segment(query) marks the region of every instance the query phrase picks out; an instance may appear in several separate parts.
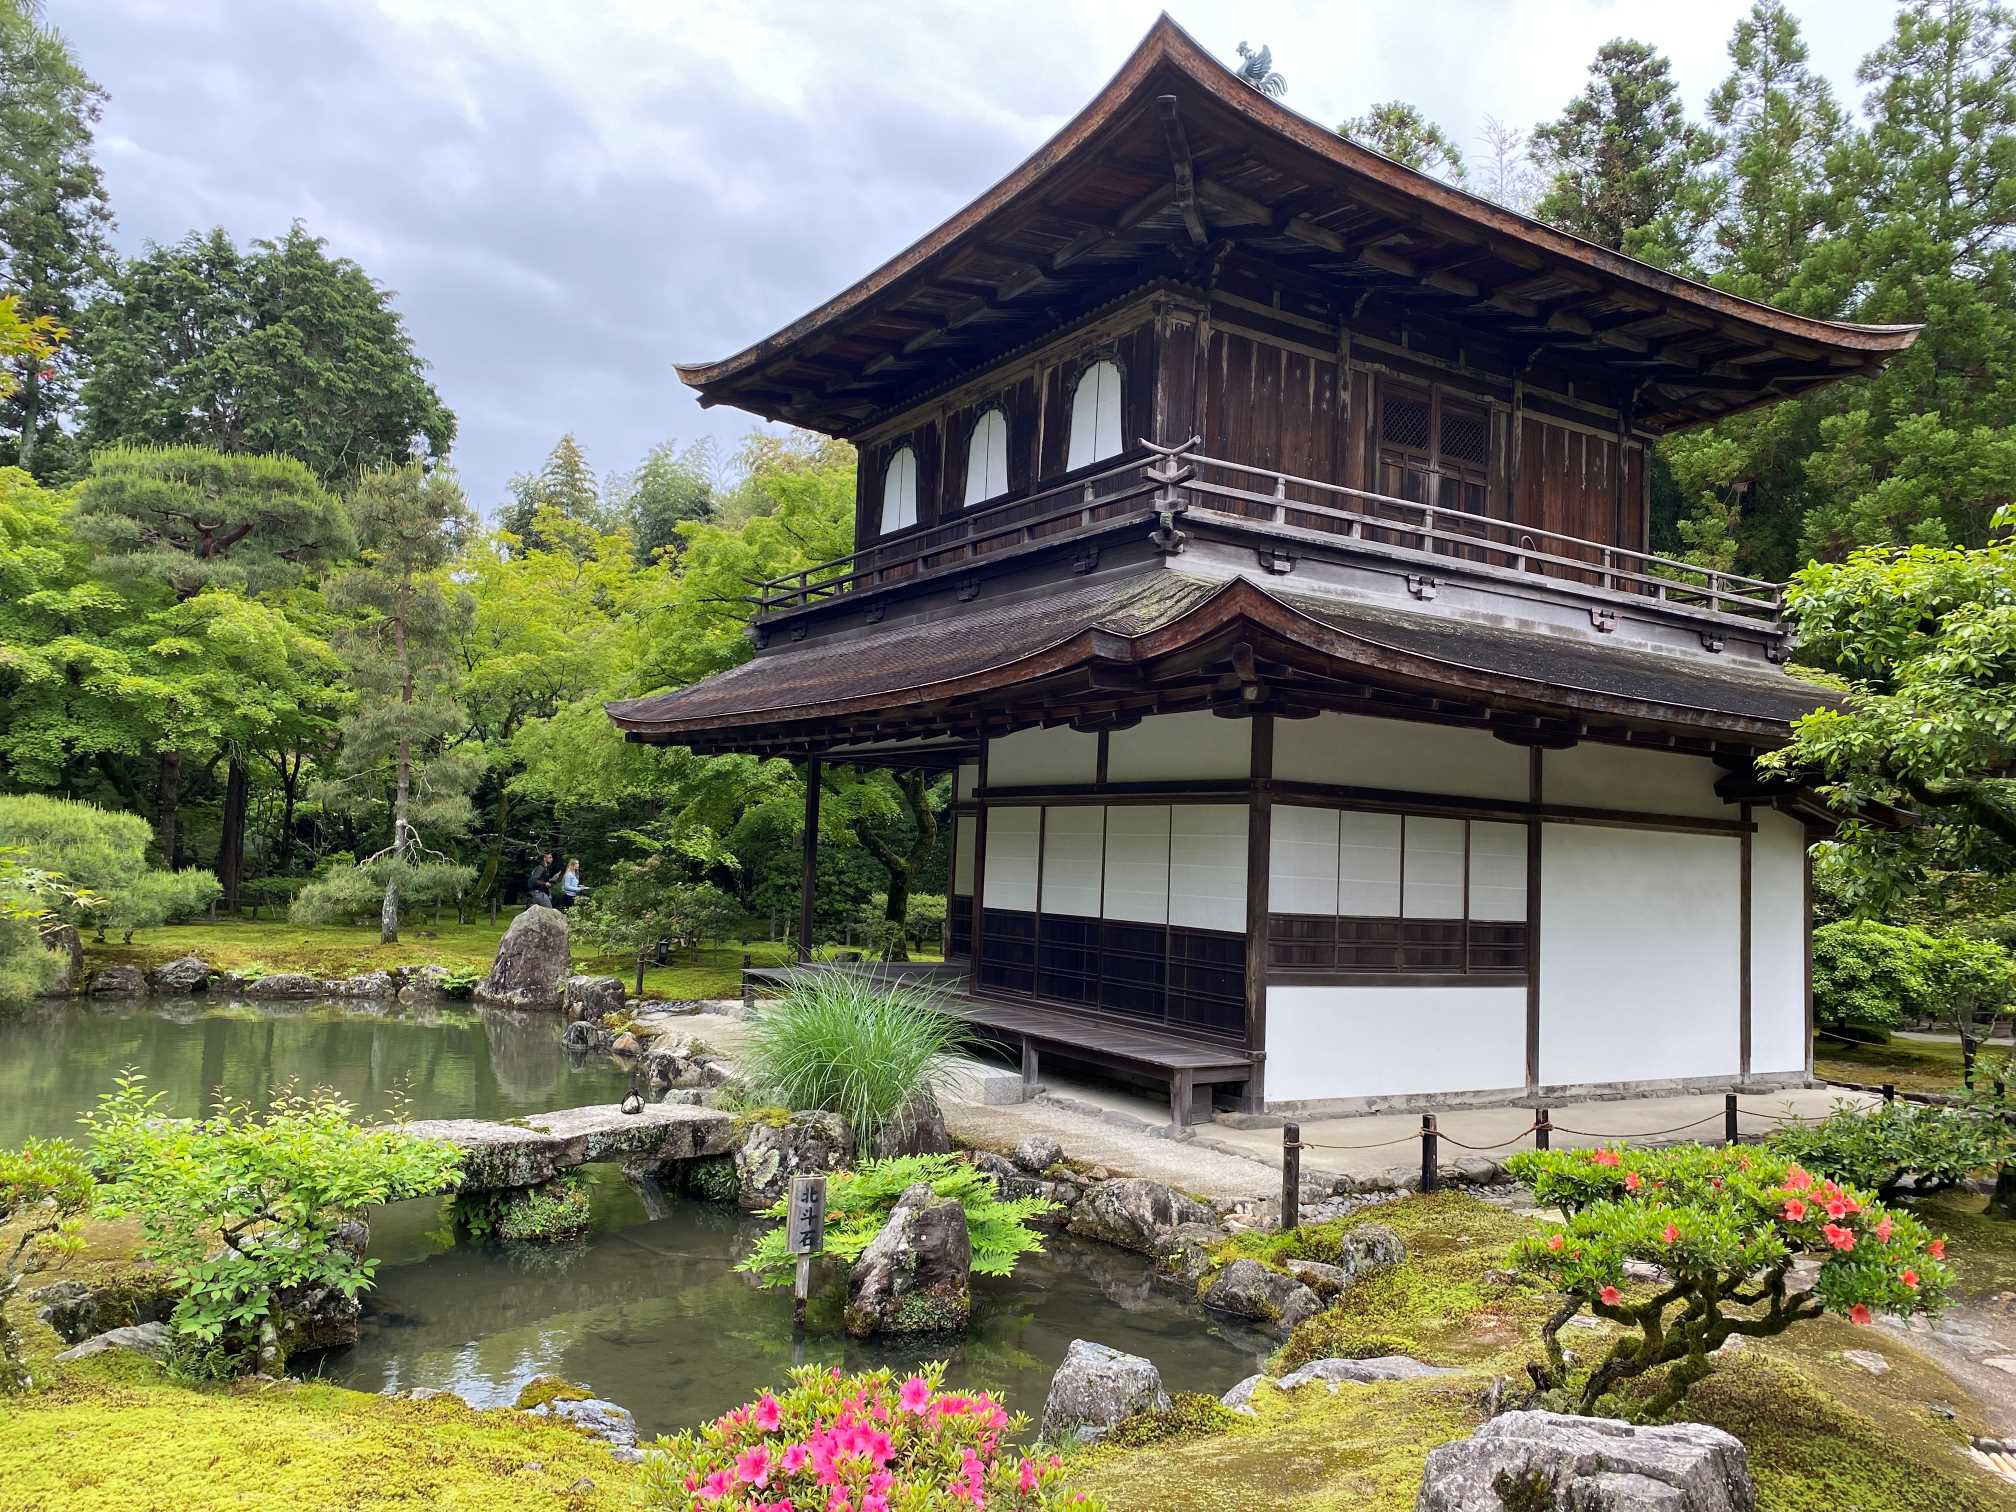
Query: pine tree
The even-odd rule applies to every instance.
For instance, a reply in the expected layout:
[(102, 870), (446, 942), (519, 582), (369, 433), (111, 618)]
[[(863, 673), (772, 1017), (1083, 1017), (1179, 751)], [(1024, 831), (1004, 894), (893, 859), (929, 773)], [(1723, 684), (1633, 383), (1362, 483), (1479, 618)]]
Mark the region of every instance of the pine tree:
[(1590, 68), (1590, 82), (1556, 120), (1534, 127), (1530, 142), (1550, 181), (1534, 212), (1538, 217), (1599, 244), (1665, 266), (1686, 266), (1696, 254), (1701, 233), (1713, 209), (1712, 185), (1703, 170), (1716, 151), (1712, 133), (1688, 121), (1666, 57), (1647, 44), (1619, 38), (1603, 45)]
[(1526, 215), (1531, 213), (1546, 185), (1534, 160), (1527, 134), (1487, 115), (1480, 133), (1483, 149), (1467, 185), (1486, 198)]
[[(481, 761), (454, 744), (469, 722), (456, 696), (458, 639), (472, 610), (468, 596), (446, 573), (477, 524), (451, 474), (409, 466), (364, 474), (349, 499), (363, 542), (360, 564), (337, 575), (328, 592), (332, 607), (353, 617), (337, 638), (355, 687), (356, 702), (341, 723), (342, 747), (324, 791), (325, 802), (349, 810), (384, 801), (389, 806), (390, 844), (359, 863), (375, 882), (382, 881), (381, 942), (397, 942), (401, 895), (448, 856), (426, 841), (464, 833), (471, 822), (470, 790), (480, 774)], [(459, 892), (471, 873), (461, 867), (459, 882), (443, 891)]]
[[(74, 331), (84, 304), (99, 290), (112, 260), (107, 238), (113, 219), (92, 148), (104, 92), (81, 70), (63, 36), (40, 23), (36, 7), (25, 0), (0, 0), (0, 286), (18, 296), (22, 317), (47, 317)], [(74, 400), (83, 356), (73, 342), (47, 354), (15, 358), (10, 364), (16, 385), (0, 407), (0, 427), (13, 434), (12, 461), (39, 477), (50, 477), (62, 461), (62, 448), (45, 444), (62, 438), (57, 422)]]
[(1462, 152), (1440, 126), (1426, 118), (1415, 106), (1404, 101), (1394, 100), (1373, 105), (1365, 114), (1348, 119), (1338, 127), (1339, 133), (1411, 168), (1460, 184), (1465, 181), (1466, 169)]

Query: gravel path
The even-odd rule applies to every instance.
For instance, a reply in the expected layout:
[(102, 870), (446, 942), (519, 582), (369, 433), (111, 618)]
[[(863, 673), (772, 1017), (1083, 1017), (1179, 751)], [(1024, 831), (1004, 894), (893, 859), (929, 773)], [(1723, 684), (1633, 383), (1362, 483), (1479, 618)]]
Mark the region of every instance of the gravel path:
[(1138, 1126), (1120, 1124), (1039, 1101), (1002, 1107), (948, 1099), (944, 1106), (948, 1128), (957, 1142), (1006, 1154), (1028, 1135), (1044, 1134), (1056, 1139), (1073, 1161), (1088, 1166), (1104, 1166), (1111, 1174), (1147, 1177), (1215, 1202), (1254, 1200), (1280, 1196), (1279, 1166), (1204, 1148), (1192, 1142), (1153, 1134)]

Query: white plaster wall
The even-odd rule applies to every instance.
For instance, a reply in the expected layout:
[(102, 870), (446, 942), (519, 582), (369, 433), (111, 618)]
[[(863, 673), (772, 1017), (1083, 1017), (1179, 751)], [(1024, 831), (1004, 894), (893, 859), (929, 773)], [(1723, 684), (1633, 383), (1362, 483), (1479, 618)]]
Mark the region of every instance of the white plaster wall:
[(1103, 914), (1104, 918), (1161, 925), (1168, 921), (1171, 810), (1165, 805), (1113, 805), (1107, 810)]
[(1269, 1102), (1431, 1093), (1482, 1092), (1523, 1086), (1525, 1053), (1525, 988), (1270, 986), (1267, 993), (1267, 1095)]
[(1239, 932), (1246, 930), (1246, 901), (1248, 809), (1243, 805), (1172, 805), (1171, 812), (1168, 922), (1173, 926)]
[(1739, 913), (1740, 847), (1736, 838), (1576, 825), (1544, 825), (1542, 852), (1540, 1081), (1548, 1085), (1733, 1075), (1739, 1071)]
[(977, 843), (977, 820), (973, 815), (959, 816), (956, 821), (954, 880), (953, 892), (957, 895), (971, 897), (975, 874), (974, 855)]
[(988, 782), (991, 787), (1019, 787), (1091, 784), (1097, 774), (1097, 736), (1058, 726), (1050, 728), (1030, 728), (988, 741)]
[(1757, 809), (1752, 858), (1752, 1072), (1758, 1074), (1804, 1070), (1809, 1056), (1804, 1017), (1806, 950), (1804, 876), (1805, 838), (1802, 824), (1773, 810)]
[(1043, 811), (1038, 807), (1003, 807), (989, 808), (986, 813), (987, 837), (984, 877), (984, 905), (989, 908), (1034, 912), (1037, 902), (1039, 831)]
[(1312, 719), (1275, 721), (1274, 772), (1280, 780), (1461, 796), (1524, 800), (1529, 792), (1528, 752), (1498, 740), (1487, 732), (1327, 712)]
[(1543, 797), (1547, 803), (1696, 817), (1737, 818), (1737, 808), (1717, 797), (1712, 788), (1724, 772), (1711, 758), (1583, 741), (1571, 748), (1543, 753)]
[(1145, 717), (1137, 726), (1109, 733), (1107, 777), (1111, 783), (1130, 782), (1241, 779), (1251, 774), (1252, 721), (1220, 718), (1206, 711)]
[(1096, 918), (1100, 917), (1105, 808), (1069, 806), (1045, 809), (1041, 907), (1044, 913)]
[(978, 787), (978, 763), (969, 763), (958, 766), (955, 777), (955, 793), (958, 800), (965, 801), (973, 798)]

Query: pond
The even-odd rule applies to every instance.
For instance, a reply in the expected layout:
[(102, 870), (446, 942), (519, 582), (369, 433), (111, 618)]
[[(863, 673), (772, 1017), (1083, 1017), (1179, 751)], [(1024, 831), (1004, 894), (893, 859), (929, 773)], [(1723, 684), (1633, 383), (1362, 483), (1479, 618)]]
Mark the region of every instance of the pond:
[[(839, 1333), (833, 1299), (814, 1309), (810, 1332), (793, 1338), (788, 1291), (756, 1289), (732, 1269), (764, 1225), (732, 1209), (638, 1191), (612, 1166), (589, 1167), (595, 1224), (586, 1238), (561, 1246), (478, 1244), (456, 1237), (439, 1202), (402, 1203), (369, 1214), (378, 1270), (358, 1345), (300, 1365), (358, 1390), (445, 1387), (482, 1406), (507, 1404), (535, 1373), (560, 1373), (631, 1409), (645, 1433), (678, 1430), (745, 1400), (797, 1363), (906, 1369), (925, 1359), (946, 1359), (952, 1385), (1005, 1391), (1011, 1408), (1039, 1413), (1050, 1375), (1074, 1338), (1087, 1337), (1155, 1360), (1169, 1389), (1220, 1393), (1256, 1368), (1274, 1341), (1208, 1316), (1172, 1287), (1153, 1279), (1143, 1258), (1063, 1235), (1048, 1239), (1048, 1254), (1026, 1258), (1013, 1280), (975, 1279), (975, 1318), (966, 1335), (903, 1346), (852, 1343)], [(193, 1000), (44, 1005), (0, 1021), (0, 1149), (31, 1135), (76, 1134), (76, 1120), (121, 1068), (138, 1067), (180, 1113), (193, 1112), (215, 1088), (256, 1103), (286, 1081), (335, 1087), (368, 1115), (381, 1112), (403, 1086), (414, 1117), (511, 1117), (620, 1098), (629, 1073), (610, 1059), (563, 1054), (553, 1016), (344, 1004), (234, 1004)]]

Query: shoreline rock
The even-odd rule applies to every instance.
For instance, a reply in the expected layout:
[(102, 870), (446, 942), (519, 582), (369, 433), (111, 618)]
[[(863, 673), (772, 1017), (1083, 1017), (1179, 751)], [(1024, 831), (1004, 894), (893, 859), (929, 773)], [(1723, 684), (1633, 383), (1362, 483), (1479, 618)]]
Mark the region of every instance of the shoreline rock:
[(1038, 1427), (1039, 1441), (1055, 1445), (1071, 1437), (1088, 1443), (1103, 1437), (1119, 1422), (1139, 1411), (1167, 1411), (1173, 1404), (1152, 1361), (1091, 1341), (1074, 1339), (1053, 1377)]

